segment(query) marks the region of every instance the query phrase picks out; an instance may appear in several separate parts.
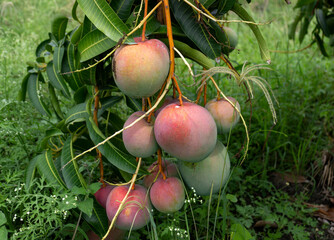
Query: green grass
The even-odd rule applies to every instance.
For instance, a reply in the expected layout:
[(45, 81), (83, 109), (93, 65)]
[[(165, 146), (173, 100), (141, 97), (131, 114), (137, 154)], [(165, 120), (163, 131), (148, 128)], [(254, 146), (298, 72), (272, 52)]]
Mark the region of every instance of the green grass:
[[(252, 102), (252, 116), (246, 92), (230, 79), (223, 75), (215, 76), (225, 94), (234, 97), (240, 102), (242, 112), (248, 124), (251, 116), (250, 143), (249, 154), (243, 165), (235, 169), (230, 182), (222, 196), (222, 201), (218, 201), (217, 196), (197, 198), (190, 191), (190, 197), (195, 199), (192, 212), (189, 205), (173, 216), (159, 215), (155, 218), (157, 230), (161, 239), (185, 239), (190, 232), (194, 235), (193, 213), (195, 219), (206, 219), (197, 224), (197, 235), (213, 237), (213, 232), (207, 232), (207, 223), (211, 230), (216, 221), (215, 237), (219, 239), (228, 234), (232, 223), (239, 224), (247, 228), (256, 239), (307, 239), (312, 236), (316, 239), (324, 239), (328, 227), (320, 224), (312, 217), (311, 212), (303, 203), (309, 201), (312, 193), (320, 190), (314, 189), (310, 192), (295, 192), (290, 196), (285, 192), (275, 188), (269, 180), (273, 172), (292, 172), (303, 175), (314, 181), (318, 180), (313, 171), (314, 162), (321, 163), (322, 151), (333, 149), (333, 144), (329, 136), (333, 137), (334, 127), (333, 103), (334, 99), (334, 71), (333, 59), (323, 58), (315, 45), (302, 52), (289, 54), (272, 52), (272, 71), (259, 71), (253, 73), (265, 78), (270, 84), (280, 104), (276, 107), (278, 122), (274, 127), (268, 104), (261, 90), (256, 85)], [(13, 220), (15, 214), (26, 217), (27, 221), (13, 221), (7, 224), (11, 236), (20, 229), (35, 225), (34, 231), (46, 227), (35, 222), (26, 215), (29, 207), (36, 212), (36, 206), (26, 198), (31, 194), (37, 195), (37, 191), (16, 193), (15, 188), (19, 188), (24, 182), (24, 172), (28, 163), (38, 152), (38, 142), (49, 125), (47, 119), (41, 117), (29, 102), (16, 102), (21, 81), (26, 71), (26, 62), (34, 59), (34, 51), (38, 43), (47, 37), (46, 33), (50, 28), (50, 17), (62, 12), (68, 12), (70, 1), (50, 0), (21, 1), (15, 0), (2, 2), (0, 6), (0, 104), (0, 173), (0, 209), (5, 212), (7, 219)], [(270, 1), (265, 11), (261, 11), (262, 1), (252, 1), (250, 8), (256, 21), (264, 22), (274, 19), (273, 23), (260, 27), (271, 50), (292, 51), (305, 47), (311, 40), (309, 36), (300, 44), (287, 39), (288, 26), (294, 15), (293, 7), (287, 5), (282, 1)], [(246, 59), (252, 65), (265, 63), (261, 60), (256, 41), (248, 27), (243, 24), (232, 23), (228, 25), (237, 31), (239, 38), (238, 51), (234, 51), (230, 57), (234, 66), (242, 65)], [(233, 156), (238, 152), (245, 140), (244, 126), (240, 123), (231, 133), (229, 149), (233, 165), (237, 165), (239, 161)], [(61, 222), (63, 215), (59, 214), (49, 221), (58, 229), (65, 223), (76, 224), (77, 216), (73, 216), (65, 221)], [(252, 227), (259, 219), (278, 223), (278, 228), (265, 227), (262, 231)], [(37, 190), (48, 196), (52, 193), (52, 187), (46, 184), (43, 179), (34, 183)], [(178, 61), (177, 74), (189, 82), (185, 67)], [(39, 221), (45, 219), (54, 205), (50, 204), (40, 213)], [(135, 239), (150, 231), (144, 230), (131, 233), (131, 239)], [(195, 91), (186, 91), (186, 95), (194, 99)], [(211, 99), (215, 96), (212, 85), (209, 89)], [(26, 234), (20, 235), (22, 239), (32, 233), (25, 229)], [(17, 195), (19, 199), (8, 203), (8, 199), (13, 198)], [(209, 205), (211, 209), (209, 219), (207, 213)], [(227, 144), (227, 137), (222, 137), (223, 142)], [(183, 222), (187, 214), (189, 222)], [(54, 204), (61, 204), (59, 198)], [(218, 202), (220, 206), (215, 217)], [(237, 18), (231, 13), (230, 19)], [(318, 232), (313, 231), (316, 227), (320, 228)], [(194, 68), (195, 74), (200, 69)], [(291, 202), (291, 197), (297, 199)], [(46, 202), (53, 201), (48, 198)]]

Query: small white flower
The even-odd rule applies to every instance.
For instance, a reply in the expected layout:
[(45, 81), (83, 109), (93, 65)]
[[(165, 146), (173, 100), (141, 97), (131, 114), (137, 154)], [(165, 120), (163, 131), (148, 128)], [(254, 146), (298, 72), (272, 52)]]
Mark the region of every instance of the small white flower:
[(28, 215), (31, 213), (28, 211), (27, 214)]
[(66, 200), (66, 204), (69, 204), (68, 200), (67, 202)]

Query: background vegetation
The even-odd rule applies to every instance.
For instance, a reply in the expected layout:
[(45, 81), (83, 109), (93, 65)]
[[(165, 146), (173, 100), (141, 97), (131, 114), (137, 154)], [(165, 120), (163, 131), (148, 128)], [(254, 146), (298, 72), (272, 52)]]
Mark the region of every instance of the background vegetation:
[[(264, 77), (271, 85), (279, 102), (277, 107), (278, 123), (274, 126), (267, 102), (261, 91), (255, 91), (250, 110), (250, 103), (237, 96), (244, 96), (243, 90), (226, 77), (219, 80), (227, 95), (232, 95), (240, 101), (245, 118), (251, 120), (251, 144), (248, 157), (242, 166), (234, 168), (232, 176), (219, 207), (218, 218), (214, 217), (217, 199), (191, 197), (195, 199), (194, 214), (208, 220), (198, 226), (198, 232), (206, 231), (208, 223), (211, 227), (217, 220), (215, 232), (208, 232), (209, 239), (226, 234), (226, 225), (236, 228), (246, 228), (255, 239), (333, 239), (333, 225), (323, 218), (313, 217), (317, 210), (304, 203), (330, 205), (330, 199), (334, 197), (333, 184), (327, 177), (326, 166), (333, 171), (334, 131), (334, 70), (333, 59), (323, 57), (315, 45), (301, 52), (295, 53), (283, 53), (305, 47), (312, 41), (311, 36), (307, 34), (302, 45), (297, 41), (288, 40), (288, 25), (292, 22), (295, 12), (292, 5), (286, 5), (284, 1), (254, 1), (249, 7), (256, 21), (273, 20), (273, 23), (260, 27), (272, 52), (272, 71), (258, 71), (259, 75)], [(71, 237), (79, 215), (70, 210), (76, 207), (76, 196), (71, 192), (57, 192), (43, 179), (35, 180), (31, 189), (24, 188), (24, 176), (28, 164), (39, 152), (38, 145), (47, 127), (49, 120), (41, 116), (28, 101), (22, 102), (16, 101), (21, 82), (24, 75), (26, 62), (34, 59), (34, 51), (37, 43), (48, 37), (43, 34), (50, 30), (50, 17), (62, 12), (68, 13), (73, 1), (23, 0), (2, 1), (0, 8), (0, 185), (0, 236), (8, 231), (10, 239), (29, 239), (33, 235), (38, 239), (44, 239), (47, 235), (65, 239), (67, 234)], [(251, 31), (243, 24), (232, 23), (228, 25), (237, 31), (239, 38), (238, 51), (233, 52), (230, 58), (235, 65), (242, 65), (244, 59), (253, 64), (263, 64)], [(183, 212), (172, 217), (161, 215), (156, 222), (160, 239), (189, 239), (189, 230), (182, 221)], [(237, 154), (244, 138), (243, 128), (240, 123), (233, 132), (229, 140), (230, 156)], [(98, 163), (88, 160), (82, 171), (86, 175), (92, 174), (86, 169), (92, 169)], [(186, 68), (180, 64), (177, 68), (177, 75), (187, 75)], [(146, 234), (144, 229), (141, 233), (132, 233), (130, 237), (136, 240), (137, 234)], [(238, 157), (231, 158), (234, 167), (238, 162)], [(211, 206), (211, 216), (207, 217), (208, 206)], [(69, 229), (59, 235), (58, 229)], [(93, 173), (92, 180), (97, 180)], [(331, 48), (329, 54), (334, 56)], [(84, 225), (80, 229), (87, 230)], [(231, 19), (237, 18), (231, 14)]]

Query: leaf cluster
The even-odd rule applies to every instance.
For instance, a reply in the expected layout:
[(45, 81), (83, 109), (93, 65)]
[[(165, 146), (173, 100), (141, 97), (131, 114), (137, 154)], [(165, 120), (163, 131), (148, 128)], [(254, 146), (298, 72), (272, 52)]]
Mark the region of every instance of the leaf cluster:
[[(294, 20), (291, 24), (289, 28), (289, 39), (295, 39), (296, 30), (299, 24), (300, 25), (300, 29), (298, 38), (300, 43), (302, 43), (305, 37), (309, 32), (309, 29), (312, 28), (311, 33), (313, 37), (313, 42), (310, 44), (317, 43), (319, 49), (323, 56), (329, 57), (324, 42), (325, 38), (329, 38), (329, 46), (334, 48), (334, 2), (331, 0), (310, 0), (306, 1), (302, 0), (299, 0), (296, 4), (294, 8), (298, 9), (298, 13)], [(316, 18), (316, 25), (312, 26), (311, 22), (314, 17)]]

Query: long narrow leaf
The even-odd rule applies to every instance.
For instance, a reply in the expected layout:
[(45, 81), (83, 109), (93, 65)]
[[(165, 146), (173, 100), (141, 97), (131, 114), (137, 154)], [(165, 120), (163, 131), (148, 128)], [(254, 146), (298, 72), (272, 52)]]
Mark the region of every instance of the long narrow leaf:
[(51, 31), (54, 36), (55, 36), (58, 41), (64, 38), (68, 21), (68, 18), (65, 16), (57, 16), (53, 21), (51, 27)]
[(55, 64), (54, 65), (53, 61), (50, 61), (47, 66), (47, 67), (46, 71), (51, 84), (57, 89), (61, 91), (62, 91), (65, 97), (70, 98), (70, 94), (64, 78), (63, 77), (60, 73), (56, 71)]
[(64, 58), (62, 64), (62, 69), (63, 75), (62, 75), (69, 85), (71, 89), (76, 90), (83, 86), (83, 84), (81, 80), (81, 74), (79, 73), (73, 72), (76, 70), (80, 68), (80, 64), (81, 63), (77, 62), (77, 59), (75, 55), (76, 51), (75, 46), (71, 42), (67, 42), (65, 45), (65, 51)]
[(86, 35), (81, 39), (79, 43), (78, 48), (80, 55), (80, 61), (83, 62), (90, 59), (95, 57), (100, 54), (110, 49), (115, 46), (118, 42), (113, 41), (103, 33), (97, 29), (95, 29)]
[(26, 170), (25, 177), (25, 185), (26, 189), (29, 189), (32, 181), (34, 178), (36, 170), (37, 162), (39, 156), (37, 156), (30, 161)]
[(55, 166), (54, 161), (52, 157), (52, 153), (51, 150), (46, 150), (43, 154), (39, 155), (37, 162), (37, 167), (41, 174), (43, 174), (50, 183), (55, 183), (64, 188), (66, 188), (66, 186), (58, 172)]
[[(134, 173), (136, 169), (136, 163), (135, 158), (121, 151), (117, 148), (109, 141), (97, 148), (101, 151), (102, 155), (106, 157), (109, 162), (118, 168), (122, 170), (130, 173)], [(91, 117), (90, 117), (86, 119), (86, 123), (89, 134), (94, 144), (97, 144), (105, 140), (105, 136), (103, 134), (98, 128)]]
[(119, 16), (122, 21), (126, 21), (129, 16), (131, 12), (132, 7), (134, 0), (112, 0), (110, 4), (113, 9), (118, 16)]
[(75, 186), (80, 187), (86, 188), (87, 185), (82, 175), (79, 171), (79, 168), (77, 164), (76, 160), (72, 161), (70, 160), (74, 158), (74, 153), (72, 139), (73, 138), (69, 137), (68, 138), (65, 142), (62, 150), (61, 159), (61, 165), (66, 167), (62, 168), (62, 174), (65, 182), (68, 188), (71, 189)]
[(34, 106), (40, 113), (44, 115), (51, 116), (50, 112), (47, 108), (45, 104), (42, 100), (40, 95), (38, 85), (39, 83), (40, 73), (34, 73), (29, 76), (27, 87), (28, 95), (30, 99), (30, 100)]
[[(83, 11), (95, 26), (112, 40), (118, 42), (123, 36), (129, 32), (129, 30), (122, 20), (119, 18), (112, 8), (108, 5), (107, 1), (103, 0), (78, 0), (79, 5)], [(128, 38), (127, 43), (133, 42), (133, 39)]]
[(196, 20), (196, 16), (193, 11), (191, 7), (185, 3), (177, 0), (171, 0), (170, 3), (174, 16), (181, 27), (183, 31), (188, 37), (192, 41), (193, 41), (198, 48), (206, 55), (212, 59), (213, 59), (221, 55), (221, 49), (220, 45), (216, 42), (214, 40), (209, 34), (207, 29), (203, 26)]

